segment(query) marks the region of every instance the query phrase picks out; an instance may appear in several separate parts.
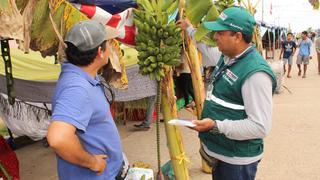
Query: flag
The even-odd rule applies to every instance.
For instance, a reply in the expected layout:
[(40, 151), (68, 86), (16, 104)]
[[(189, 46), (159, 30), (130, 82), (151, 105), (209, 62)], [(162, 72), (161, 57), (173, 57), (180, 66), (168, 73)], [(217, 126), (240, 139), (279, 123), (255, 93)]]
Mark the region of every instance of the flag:
[(83, 13), (86, 14), (89, 19), (95, 20), (113, 28), (117, 29), (119, 33), (119, 35), (116, 39), (121, 42), (128, 45), (135, 45), (135, 36), (137, 32), (136, 29), (135, 25), (133, 23), (133, 8), (130, 8), (120, 13), (112, 15), (112, 14), (99, 7), (95, 5), (76, 4), (72, 4)]
[(129, 8), (137, 8), (137, 4), (136, 0), (69, 0), (69, 2), (83, 4), (91, 5), (95, 5), (99, 7), (112, 14), (116, 14), (121, 12)]

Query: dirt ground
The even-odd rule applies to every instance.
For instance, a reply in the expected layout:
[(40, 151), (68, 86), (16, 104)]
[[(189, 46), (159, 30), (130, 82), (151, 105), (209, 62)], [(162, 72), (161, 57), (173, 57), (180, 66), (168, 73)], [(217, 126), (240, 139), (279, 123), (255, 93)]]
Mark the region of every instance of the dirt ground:
[[(258, 167), (257, 180), (292, 180), (296, 179), (311, 180), (320, 179), (320, 153), (318, 153), (320, 146), (320, 138), (319, 134), (320, 120), (320, 110), (319, 106), (320, 98), (320, 75), (317, 74), (316, 67), (316, 56), (314, 56), (309, 67), (307, 78), (303, 79), (297, 76), (297, 68), (294, 66), (291, 80), (286, 78), (284, 84), (291, 92), (285, 90), (280, 94), (275, 94), (274, 99), (273, 124), (270, 133), (265, 141), (265, 152), (262, 160)], [(20, 174), (22, 180), (53, 180), (58, 179), (56, 173), (56, 161), (53, 152), (48, 148), (44, 148), (40, 142), (27, 146), (16, 151), (20, 162)], [(120, 125), (119, 128), (122, 139), (123, 148), (131, 163), (141, 161), (151, 164), (153, 169), (156, 169), (156, 147), (155, 126), (148, 131), (134, 131), (133, 126), (134, 122), (129, 122), (126, 126)], [(201, 172), (200, 167), (200, 159), (198, 154), (199, 142), (196, 133), (186, 128), (180, 128), (183, 136), (184, 145), (186, 153), (191, 161), (189, 168), (190, 179), (201, 180), (208, 180), (212, 177)], [(162, 165), (169, 159), (163, 124), (161, 124), (161, 141)], [(179, 114), (183, 118), (192, 118), (192, 115), (183, 109)]]

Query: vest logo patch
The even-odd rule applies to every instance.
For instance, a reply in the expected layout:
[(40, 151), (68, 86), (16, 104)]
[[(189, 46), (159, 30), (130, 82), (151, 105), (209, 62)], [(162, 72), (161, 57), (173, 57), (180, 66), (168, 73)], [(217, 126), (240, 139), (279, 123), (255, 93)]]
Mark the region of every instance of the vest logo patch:
[(235, 82), (238, 78), (231, 70), (227, 69), (226, 71), (226, 75), (233, 81)]
[(231, 86), (235, 83), (231, 81), (229, 77), (225, 74), (222, 76)]

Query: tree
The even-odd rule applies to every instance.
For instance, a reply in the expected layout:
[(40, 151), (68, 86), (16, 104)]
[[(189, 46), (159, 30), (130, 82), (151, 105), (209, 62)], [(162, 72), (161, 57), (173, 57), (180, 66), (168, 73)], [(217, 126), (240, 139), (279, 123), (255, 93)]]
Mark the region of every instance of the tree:
[(313, 7), (315, 9), (319, 9), (320, 0), (309, 0), (309, 2)]

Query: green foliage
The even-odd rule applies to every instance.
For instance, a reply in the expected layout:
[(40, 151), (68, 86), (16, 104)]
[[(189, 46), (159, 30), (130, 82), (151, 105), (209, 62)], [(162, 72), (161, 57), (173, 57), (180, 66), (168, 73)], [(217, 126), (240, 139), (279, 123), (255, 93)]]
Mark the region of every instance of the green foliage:
[[(35, 12), (32, 23), (31, 30), (31, 40), (30, 44), (32, 49), (37, 49), (38, 47), (40, 51), (45, 50), (47, 50), (55, 48), (56, 49), (52, 51), (56, 53), (58, 46), (59, 42), (54, 31), (52, 27), (52, 25), (49, 19), (49, 13), (48, 0), (39, 0), (35, 8)], [(63, 19), (63, 12), (64, 6), (60, 6), (57, 11), (55, 16), (53, 17), (59, 29), (60, 29), (60, 21), (62, 17)], [(55, 53), (53, 54), (48, 54), (50, 55), (54, 55)]]
[[(1, 122), (0, 121), (0, 135), (3, 136), (7, 136), (8, 135), (8, 131), (6, 126)], [(1, 118), (0, 120), (1, 121)]]
[(226, 9), (230, 7), (234, 6), (235, 1), (233, 0), (217, 0), (216, 2), (215, 0), (215, 5), (216, 5), (219, 12), (221, 12)]
[(200, 41), (210, 46), (216, 46), (216, 44), (212, 37), (213, 37), (213, 33), (209, 30), (208, 30), (203, 26), (202, 22), (211, 21), (215, 21), (216, 19), (223, 10), (234, 5), (235, 1), (233, 0), (221, 0), (215, 1), (213, 5), (211, 0), (187, 0), (186, 3), (186, 9), (185, 7), (187, 17), (194, 26), (198, 28), (196, 32), (195, 37), (196, 41)]
[(315, 9), (319, 9), (320, 0), (309, 0), (309, 2), (313, 7)]
[(15, 2), (17, 6), (17, 7), (21, 13), (22, 12), (23, 12), (28, 2), (28, 0), (16, 0)]
[[(196, 32), (195, 37), (196, 41), (200, 41), (200, 40), (204, 39), (204, 38), (209, 32), (209, 39), (212, 39), (212, 34), (210, 33), (211, 31), (207, 29), (201, 24), (198, 28)], [(204, 18), (204, 22), (209, 21), (215, 21), (219, 15), (219, 13), (215, 5), (212, 5)], [(206, 41), (210, 44), (205, 44), (210, 45), (214, 42), (210, 42), (210, 40)]]
[(10, 7), (8, 7), (9, 3), (8, 5), (8, 0), (1, 0), (0, 3), (0, 9), (5, 9)]
[(187, 0), (186, 3), (185, 12), (186, 10), (186, 15), (190, 21), (193, 25), (198, 25), (207, 13), (211, 7), (213, 5), (211, 0)]

